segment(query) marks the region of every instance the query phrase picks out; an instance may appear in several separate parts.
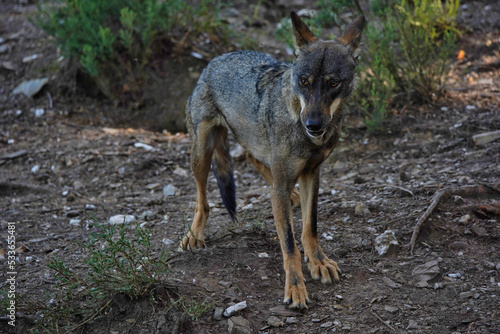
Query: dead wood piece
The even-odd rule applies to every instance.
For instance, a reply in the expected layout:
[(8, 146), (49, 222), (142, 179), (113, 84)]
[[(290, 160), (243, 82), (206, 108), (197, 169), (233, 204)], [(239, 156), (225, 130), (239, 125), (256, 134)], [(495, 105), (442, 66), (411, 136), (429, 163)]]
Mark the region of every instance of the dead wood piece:
[(448, 197), (455, 196), (466, 197), (479, 196), (492, 193), (500, 194), (500, 183), (492, 185), (477, 185), (473, 186), (453, 187), (446, 188), (439, 190), (435, 193), (429, 206), (422, 216), (418, 220), (414, 228), (410, 243), (405, 246), (410, 248), (410, 251), (413, 255), (413, 250), (416, 244), (416, 241), (424, 223), (434, 210), (443, 197)]
[(500, 138), (500, 129), (496, 131), (488, 132), (475, 135), (472, 138), (475, 144), (478, 145), (483, 145), (491, 142), (496, 140)]

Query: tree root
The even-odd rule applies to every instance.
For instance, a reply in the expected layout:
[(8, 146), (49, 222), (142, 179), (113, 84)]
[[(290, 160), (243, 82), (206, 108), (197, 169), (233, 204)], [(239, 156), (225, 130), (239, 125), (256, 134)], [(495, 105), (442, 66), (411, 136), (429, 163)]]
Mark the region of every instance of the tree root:
[(443, 198), (454, 197), (463, 197), (482, 196), (488, 194), (500, 194), (500, 183), (490, 185), (481, 185), (457, 187), (450, 187), (439, 190), (435, 193), (429, 206), (422, 216), (418, 220), (414, 228), (412, 236), (410, 242), (405, 246), (410, 248), (410, 251), (413, 255), (413, 250), (416, 244), (417, 239), (422, 228), (424, 223), (427, 219), (432, 213), (438, 204)]

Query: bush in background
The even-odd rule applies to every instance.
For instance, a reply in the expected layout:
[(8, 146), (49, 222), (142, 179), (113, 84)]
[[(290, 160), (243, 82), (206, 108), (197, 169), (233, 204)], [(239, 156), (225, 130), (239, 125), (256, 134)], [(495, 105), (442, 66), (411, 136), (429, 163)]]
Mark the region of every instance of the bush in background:
[[(145, 95), (142, 87), (150, 76), (145, 69), (146, 65), (154, 68), (163, 59), (176, 53), (182, 53), (187, 36), (196, 36), (202, 33), (212, 34), (218, 29), (226, 29), (220, 22), (218, 15), (221, 5), (220, 0), (199, 0), (192, 7), (181, 0), (109, 0), (105, 1), (95, 0), (62, 0), (58, 6), (49, 1), (39, 5), (39, 14), (34, 21), (50, 35), (54, 37), (58, 46), (66, 57), (76, 59), (84, 71), (94, 78), (99, 88), (107, 97), (127, 103), (132, 101), (140, 104)], [(217, 35), (225, 36), (226, 32)]]

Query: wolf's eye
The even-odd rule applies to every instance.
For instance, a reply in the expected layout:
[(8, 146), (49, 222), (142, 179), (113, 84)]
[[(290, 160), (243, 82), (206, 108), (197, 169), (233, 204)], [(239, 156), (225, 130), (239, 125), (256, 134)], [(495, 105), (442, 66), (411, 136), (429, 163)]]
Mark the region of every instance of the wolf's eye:
[(301, 77), (300, 82), (302, 86), (306, 86), (310, 83), (309, 82), (306, 78), (302, 78)]
[(336, 81), (330, 81), (330, 86), (335, 88), (335, 87), (339, 86), (340, 82)]

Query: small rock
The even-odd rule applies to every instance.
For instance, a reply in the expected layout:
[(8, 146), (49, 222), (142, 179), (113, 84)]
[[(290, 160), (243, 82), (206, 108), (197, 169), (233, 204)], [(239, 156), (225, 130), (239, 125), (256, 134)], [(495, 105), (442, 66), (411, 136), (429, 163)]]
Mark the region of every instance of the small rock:
[(419, 328), (418, 323), (414, 320), (409, 320), (409, 323), (406, 329), (417, 329)]
[(215, 320), (221, 320), (222, 318), (222, 317), (224, 310), (222, 307), (215, 307), (214, 316), (213, 316)]
[(295, 317), (287, 317), (285, 321), (287, 325), (288, 324), (294, 324), (299, 322), (297, 318)]
[(354, 214), (355, 216), (359, 216), (363, 217), (368, 215), (370, 214), (370, 210), (366, 207), (366, 205), (360, 202), (358, 202), (355, 208), (355, 212)]
[(169, 184), (163, 188), (163, 195), (166, 196), (174, 196), (176, 192), (177, 188), (172, 184)]
[(142, 148), (148, 151), (153, 151), (154, 149), (154, 147), (150, 145), (143, 143), (137, 142), (139, 143), (134, 143), (134, 147), (138, 148)]
[[(92, 204), (86, 204), (84, 208), (85, 208), (85, 210), (91, 211), (96, 209), (96, 206)], [(68, 192), (66, 191), (65, 191), (66, 193)], [(64, 197), (64, 194), (63, 195)]]
[(172, 240), (167, 238), (163, 238), (165, 239), (162, 239), (162, 243), (167, 246), (175, 244), (176, 243)]
[(151, 221), (155, 219), (157, 215), (157, 211), (147, 210), (143, 212), (142, 212), (140, 216), (140, 219), (146, 221)]
[(471, 291), (466, 291), (468, 292), (461, 292), (459, 296), (460, 296), (461, 299), (464, 299), (472, 297), (475, 294)]
[(125, 224), (130, 224), (136, 221), (136, 220), (135, 216), (131, 215), (116, 215), (111, 217), (110, 217), (108, 221), (108, 224), (112, 225)]
[(230, 155), (234, 161), (240, 161), (244, 160), (246, 156), (246, 152), (244, 148), (240, 145), (238, 143), (234, 149), (230, 151)]
[(429, 287), (429, 285), (427, 281), (426, 280), (422, 280), (418, 282), (414, 285), (417, 287), (420, 288), (425, 288)]
[(70, 225), (75, 226), (79, 226), (81, 221), (80, 219), (71, 219), (69, 222)]
[(45, 113), (45, 112), (44, 108), (36, 108), (35, 111), (35, 117), (42, 117)]
[(10, 49), (8, 44), (2, 44), (4, 45), (0, 45), (0, 54), (2, 54), (8, 52), (9, 50)]
[(326, 322), (320, 325), (320, 328), (328, 328), (333, 326), (333, 323), (331, 321), (327, 321), (329, 322)]
[(13, 95), (17, 94), (22, 93), (27, 97), (31, 97), (40, 91), (43, 86), (47, 83), (48, 83), (48, 78), (44, 78), (40, 79), (35, 79), (27, 81), (24, 81), (14, 88), (12, 92)]
[(189, 175), (187, 170), (180, 167), (178, 167), (172, 172), (176, 175), (183, 177), (188, 177)]
[(375, 242), (375, 248), (379, 255), (392, 254), (396, 252), (399, 248), (399, 244), (396, 238), (394, 231), (390, 230), (388, 230), (376, 237)]
[(488, 235), (488, 234), (485, 228), (481, 227), (482, 226), (473, 225), (472, 228), (472, 232), (476, 235), (480, 237), (483, 237)]
[(236, 313), (246, 308), (247, 306), (246, 300), (242, 302), (238, 303), (227, 308), (226, 309), (224, 312), (224, 316), (226, 317), (230, 317)]
[(450, 249), (459, 250), (464, 250), (468, 248), (469, 246), (467, 242), (461, 241), (454, 241), (456, 242), (452, 242), (449, 246)]
[(463, 216), (459, 219), (459, 223), (462, 223), (463, 224), (468, 222), (471, 218), (472, 217), (468, 214), (467, 214)]
[(278, 317), (274, 316), (270, 316), (266, 321), (267, 325), (273, 327), (279, 327), (283, 326), (283, 323)]
[(500, 271), (500, 263), (498, 263), (495, 268), (496, 268), (497, 271)]
[(39, 165), (36, 165), (31, 168), (31, 173), (35, 174), (39, 172), (40, 168)]
[(32, 54), (34, 55), (27, 56), (22, 59), (23, 64), (24, 63), (28, 63), (31, 62), (36, 59), (38, 58), (38, 54)]
[(424, 281), (426, 282), (431, 280), (439, 274), (440, 272), (439, 264), (437, 260), (432, 260), (416, 267), (413, 269), (412, 274), (418, 281)]
[(384, 310), (390, 313), (394, 313), (393, 314), (399, 311), (399, 308), (394, 306), (389, 305), (385, 305), (384, 308)]
[(219, 281), (218, 284), (226, 288), (229, 288), (232, 284), (232, 282), (224, 281)]
[(400, 288), (402, 285), (393, 281), (393, 280), (387, 277), (383, 277), (382, 280), (386, 285), (392, 288)]
[(258, 253), (258, 257), (261, 258), (267, 258), (270, 256), (266, 253), (264, 252), (262, 253)]
[(250, 327), (250, 322), (244, 318), (240, 316), (236, 316), (229, 319), (228, 320), (228, 333), (231, 334), (251, 334), (252, 332), (251, 328)]
[(270, 309), (271, 313), (275, 315), (282, 316), (290, 317), (299, 316), (301, 313), (298, 312), (287, 308), (286, 307), (285, 305), (279, 305), (281, 306), (277, 306)]

